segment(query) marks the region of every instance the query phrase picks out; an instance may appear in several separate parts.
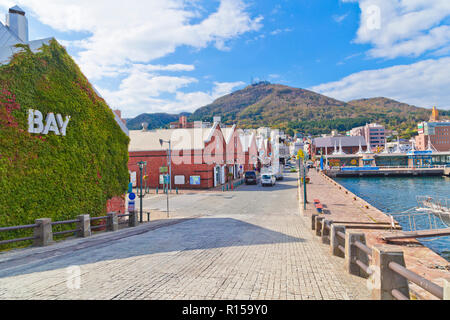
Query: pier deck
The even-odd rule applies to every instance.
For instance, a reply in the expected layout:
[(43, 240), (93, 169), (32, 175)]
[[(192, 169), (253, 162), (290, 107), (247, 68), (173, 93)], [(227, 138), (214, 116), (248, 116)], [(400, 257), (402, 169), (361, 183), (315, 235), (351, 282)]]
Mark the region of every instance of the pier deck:
[[(325, 217), (325, 219), (336, 221), (342, 221), (350, 223), (361, 222), (379, 222), (390, 223), (390, 218), (382, 212), (354, 194), (324, 174), (316, 172), (315, 170), (310, 170), (309, 175), (311, 183), (307, 185), (307, 194), (309, 201), (306, 210), (302, 212), (306, 219), (310, 219), (313, 214), (317, 214), (311, 199), (319, 199), (324, 207), (324, 214), (318, 215)], [(423, 245), (415, 239), (403, 239), (390, 242), (389, 246), (395, 249), (403, 251), (407, 268), (442, 287), (444, 279), (450, 280), (450, 264), (442, 257)], [(390, 232), (388, 226), (387, 229), (353, 229), (351, 230), (365, 233), (367, 244), (370, 247), (376, 244), (387, 244), (383, 241), (382, 236)], [(437, 299), (419, 287), (413, 284), (410, 284), (411, 291), (415, 293), (418, 297), (428, 299)]]
[(381, 177), (390, 176), (403, 177), (426, 176), (441, 176), (446, 174), (445, 168), (384, 168), (380, 167), (375, 170), (364, 170), (364, 168), (356, 168), (353, 170), (350, 168), (345, 168), (345, 170), (329, 170), (325, 173), (331, 177)]

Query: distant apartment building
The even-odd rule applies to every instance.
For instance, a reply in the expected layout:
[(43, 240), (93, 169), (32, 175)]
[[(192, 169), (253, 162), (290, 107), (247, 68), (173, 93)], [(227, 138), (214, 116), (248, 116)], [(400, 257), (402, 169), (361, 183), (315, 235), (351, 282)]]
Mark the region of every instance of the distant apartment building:
[(428, 150), (445, 151), (450, 151), (450, 121), (442, 121), (440, 122), (423, 122), (418, 125), (418, 134), (415, 138), (416, 149), (420, 151)]
[(418, 136), (415, 137), (415, 141), (416, 149), (420, 151), (430, 150), (441, 151), (450, 151), (450, 121), (439, 121), (439, 111), (434, 106), (432, 112), (429, 122), (425, 122), (419, 123), (418, 128)]
[(170, 124), (170, 129), (174, 129), (189, 128), (194, 128), (194, 123), (192, 122), (188, 122), (187, 120), (187, 116), (180, 116), (178, 121), (172, 122)]
[(183, 129), (202, 128), (211, 128), (212, 126), (211, 122), (201, 122), (203, 121), (188, 122), (187, 117), (188, 116), (180, 116), (179, 120), (174, 122), (169, 123), (169, 128), (172, 129)]
[(384, 126), (374, 123), (370, 124), (367, 124), (364, 126), (353, 128), (350, 132), (349, 136), (363, 136), (366, 141), (366, 144), (372, 148), (379, 147), (384, 147), (385, 145), (386, 132)]

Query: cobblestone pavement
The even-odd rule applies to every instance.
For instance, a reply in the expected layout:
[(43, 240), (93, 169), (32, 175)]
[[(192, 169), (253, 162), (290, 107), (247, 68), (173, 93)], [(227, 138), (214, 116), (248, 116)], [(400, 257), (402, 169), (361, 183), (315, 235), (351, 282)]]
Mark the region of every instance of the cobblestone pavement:
[[(174, 217), (201, 215), (196, 218), (146, 231), (143, 226), (134, 229), (141, 231), (126, 235), (127, 230), (118, 231), (123, 235), (106, 241), (111, 234), (98, 235), (89, 239), (74, 240), (43, 249), (34, 249), (0, 255), (0, 299), (332, 299), (369, 299), (364, 280), (344, 273), (343, 259), (330, 256), (328, 247), (320, 243), (312, 234), (304, 218), (299, 215), (295, 175), (287, 174), (285, 180), (277, 183), (276, 187), (241, 186), (235, 192), (181, 195), (173, 199)], [(18, 264), (26, 252), (34, 252), (42, 255)], [(15, 255), (17, 266), (2, 267), (2, 263)], [(154, 197), (154, 207), (163, 206), (164, 198)], [(61, 249), (58, 255), (48, 254), (57, 249)], [(71, 278), (80, 271), (80, 278)]]

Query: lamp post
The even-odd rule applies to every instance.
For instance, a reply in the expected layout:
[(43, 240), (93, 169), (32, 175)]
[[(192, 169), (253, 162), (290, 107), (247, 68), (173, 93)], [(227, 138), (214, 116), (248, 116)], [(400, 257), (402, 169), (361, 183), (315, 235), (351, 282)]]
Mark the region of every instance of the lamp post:
[(169, 174), (169, 181), (168, 185), (169, 189), (167, 192), (167, 216), (169, 219), (169, 192), (173, 191), (172, 190), (171, 167), (171, 142), (172, 141), (168, 140), (159, 139), (161, 147), (162, 147), (163, 143), (168, 143), (169, 147), (168, 153), (168, 157), (167, 162), (168, 160)]
[(140, 223), (143, 223), (143, 192), (142, 188), (143, 182), (143, 173), (144, 165), (146, 168), (147, 162), (142, 161), (138, 162), (138, 163), (140, 171), (140, 192), (139, 196), (140, 200)]

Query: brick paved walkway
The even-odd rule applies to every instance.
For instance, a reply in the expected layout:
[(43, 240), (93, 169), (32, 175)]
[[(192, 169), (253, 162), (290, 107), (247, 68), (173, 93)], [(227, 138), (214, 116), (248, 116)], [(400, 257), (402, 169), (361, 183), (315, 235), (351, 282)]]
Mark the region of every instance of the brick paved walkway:
[[(197, 213), (200, 217), (145, 232), (149, 224), (135, 228), (135, 235), (125, 235), (132, 229), (122, 230), (114, 234), (115, 239), (107, 240), (112, 234), (98, 235), (90, 239), (79, 239), (50, 247), (10, 253), (0, 255), (0, 299), (369, 299), (369, 294), (365, 286), (365, 280), (344, 273), (342, 259), (330, 256), (328, 246), (322, 245), (312, 234), (306, 221), (299, 215), (295, 175), (290, 175), (274, 188), (257, 186), (241, 186), (235, 192), (194, 195), (181, 195), (172, 200), (176, 215), (191, 216)], [(81, 273), (80, 289), (68, 289), (68, 266), (79, 266)], [(13, 258), (21, 265), (1, 268)], [(26, 258), (27, 252), (42, 255), (34, 259)], [(51, 252), (62, 247), (67, 248), (52, 256)]]

